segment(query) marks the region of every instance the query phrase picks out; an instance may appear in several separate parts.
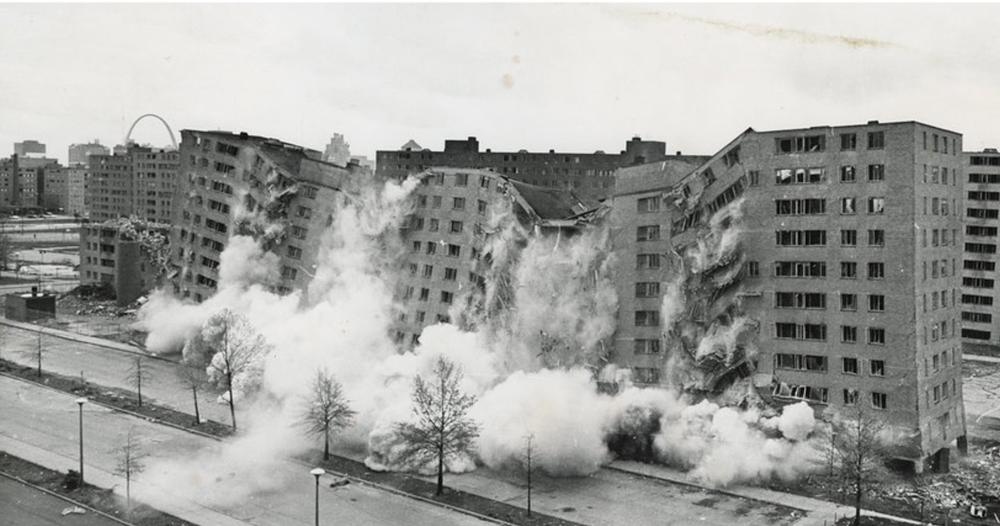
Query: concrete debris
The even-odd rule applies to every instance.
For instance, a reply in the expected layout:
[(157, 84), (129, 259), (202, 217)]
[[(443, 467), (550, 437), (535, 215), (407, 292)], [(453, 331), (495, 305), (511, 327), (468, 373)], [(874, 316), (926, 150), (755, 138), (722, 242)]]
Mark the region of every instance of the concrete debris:
[(82, 515), (86, 513), (86, 510), (78, 506), (71, 506), (62, 510), (61, 515), (64, 516), (71, 514), (80, 514)]

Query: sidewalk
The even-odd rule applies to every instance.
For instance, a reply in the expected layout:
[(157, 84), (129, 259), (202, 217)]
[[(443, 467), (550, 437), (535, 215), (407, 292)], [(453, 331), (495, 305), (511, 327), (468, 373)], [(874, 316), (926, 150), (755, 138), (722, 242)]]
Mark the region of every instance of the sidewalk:
[(101, 338), (93, 337), (67, 331), (45, 327), (33, 324), (15, 321), (0, 317), (0, 324), (34, 332), (40, 331), (44, 334), (62, 339), (99, 346), (124, 352), (135, 354), (154, 359), (169, 361), (173, 361), (154, 354), (149, 353), (138, 347)]
[[(734, 486), (715, 490), (721, 493), (790, 507), (804, 511), (808, 514), (793, 525), (796, 526), (814, 526), (833, 525), (835, 518), (851, 516), (855, 513), (854, 508), (822, 500), (750, 486)], [(678, 483), (697, 486), (687, 479), (684, 474), (670, 468), (633, 461), (614, 461), (606, 468)], [(901, 523), (919, 525), (920, 522), (863, 509), (862, 515), (891, 519)]]

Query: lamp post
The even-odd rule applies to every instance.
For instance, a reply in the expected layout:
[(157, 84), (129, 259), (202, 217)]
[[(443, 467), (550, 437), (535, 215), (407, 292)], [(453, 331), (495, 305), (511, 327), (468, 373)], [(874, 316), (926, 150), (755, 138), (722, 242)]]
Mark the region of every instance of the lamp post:
[(321, 468), (313, 468), (310, 472), (315, 478), (315, 526), (319, 526), (319, 479), (321, 475), (325, 474), (325, 470)]
[(79, 408), (79, 463), (80, 485), (82, 487), (84, 479), (84, 449), (83, 426), (83, 415), (82, 410), (84, 403), (88, 400), (85, 398), (78, 398), (76, 402)]

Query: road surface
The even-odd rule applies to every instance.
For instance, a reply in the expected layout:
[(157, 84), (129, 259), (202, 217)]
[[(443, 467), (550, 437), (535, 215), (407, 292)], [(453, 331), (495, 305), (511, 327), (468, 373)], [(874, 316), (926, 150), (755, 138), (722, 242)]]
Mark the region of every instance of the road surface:
[[(197, 460), (200, 454), (221, 449), (223, 443), (119, 413), (91, 404), (85, 404), (83, 412), (84, 434), (85, 480), (100, 487), (114, 487), (117, 493), (124, 493), (124, 478), (114, 473), (117, 459), (116, 450), (128, 428), (132, 430), (144, 445), (146, 470), (133, 479), (133, 494), (144, 495), (146, 502), (156, 508), (202, 525), (249, 524), (263, 526), (297, 526), (313, 524), (315, 480), (309, 473), (309, 466), (273, 458), (254, 458), (254, 450), (244, 451), (256, 469), (245, 470), (234, 463), (225, 471), (206, 476)], [(0, 449), (47, 467), (64, 471), (78, 467), (78, 410), (75, 397), (22, 381), (0, 376), (0, 423)], [(321, 521), (325, 523), (343, 525), (393, 525), (434, 526), (438, 525), (483, 526), (484, 522), (470, 516), (359, 484), (330, 488), (331, 476), (321, 477), (320, 492)], [(170, 482), (153, 485), (156, 480)]]
[(5, 477), (0, 477), (0, 510), (3, 510), (0, 519), (0, 524), (31, 526), (121, 526), (121, 524), (98, 514), (88, 511), (84, 514), (72, 514), (64, 517), (61, 512), (72, 505), (68, 502), (31, 487)]

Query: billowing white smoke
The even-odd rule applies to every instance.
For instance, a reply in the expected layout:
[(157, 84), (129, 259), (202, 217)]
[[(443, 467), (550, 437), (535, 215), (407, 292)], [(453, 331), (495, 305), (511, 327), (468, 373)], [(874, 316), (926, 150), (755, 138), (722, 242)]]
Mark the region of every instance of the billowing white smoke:
[[(689, 476), (696, 480), (709, 485), (724, 486), (737, 481), (752, 481), (777, 477), (784, 479), (792, 479), (814, 469), (821, 458), (814, 445), (804, 440), (813, 431), (814, 421), (811, 409), (804, 402), (788, 407), (776, 423), (762, 417), (756, 409), (742, 412), (730, 407), (721, 407), (707, 400), (685, 408), (678, 413), (665, 414), (661, 422), (661, 432), (655, 438), (656, 449), (665, 461), (690, 469)], [(775, 426), (788, 434), (783, 436), (768, 436), (766, 430)]]

